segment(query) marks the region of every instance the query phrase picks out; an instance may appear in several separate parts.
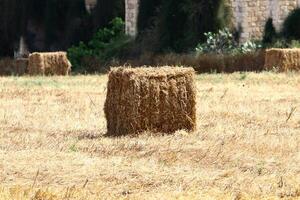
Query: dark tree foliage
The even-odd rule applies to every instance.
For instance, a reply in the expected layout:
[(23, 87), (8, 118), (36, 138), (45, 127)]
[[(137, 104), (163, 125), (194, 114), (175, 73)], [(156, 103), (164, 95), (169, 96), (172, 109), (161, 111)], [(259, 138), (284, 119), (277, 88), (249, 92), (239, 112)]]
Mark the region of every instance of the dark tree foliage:
[(77, 44), (81, 41), (87, 42), (99, 28), (107, 26), (112, 19), (118, 16), (124, 19), (125, 13), (125, 0), (98, 0), (97, 6), (90, 15), (86, 10), (85, 5), (85, 0), (0, 0), (0, 57), (5, 56), (12, 56), (18, 45), (21, 35), (25, 38), (30, 51), (42, 51), (65, 50), (71, 46)]
[(71, 45), (77, 43), (81, 40), (84, 40), (84, 34), (86, 30), (84, 24), (84, 20), (86, 20), (87, 14), (85, 8), (85, 4), (84, 0), (47, 0), (46, 6), (44, 14), (45, 38), (46, 48), (52, 50), (65, 49)]
[(35, 22), (42, 23), (44, 19), (45, 13), (45, 9), (48, 2), (47, 0), (42, 0), (44, 1), (38, 0), (27, 0), (28, 3), (27, 8), (28, 12), (28, 16), (30, 20), (34, 20)]
[[(152, 30), (155, 35), (151, 34), (148, 37), (156, 37), (156, 44), (160, 44), (155, 51), (166, 51), (185, 52), (194, 48), (198, 42), (205, 40), (204, 33), (207, 32), (215, 32), (222, 28), (230, 26), (230, 8), (226, 5), (225, 0), (183, 0), (179, 1), (175, 0), (165, 0), (163, 1), (157, 1), (157, 6), (152, 2), (141, 2), (139, 13), (139, 32), (140, 32), (147, 28)], [(148, 14), (141, 14), (143, 13), (150, 13)], [(146, 5), (152, 5), (149, 7)], [(156, 8), (152, 7), (156, 6)]]
[(18, 20), (22, 12), (15, 12), (15, 9), (20, 6), (19, 2), (16, 0), (1, 0), (0, 3), (0, 52), (0, 56), (9, 56), (13, 55), (14, 48), (16, 40), (19, 38), (21, 27), (21, 21)]
[(298, 9), (293, 10), (288, 16), (285, 20), (283, 24), (282, 34), (284, 38), (289, 39), (294, 39), (299, 40), (300, 38), (300, 8), (296, 8)]
[(163, 0), (140, 0), (139, 10), (138, 21), (138, 31), (141, 33), (147, 29), (148, 28), (154, 26), (154, 18), (157, 13), (157, 12), (160, 7)]
[(92, 18), (93, 18), (94, 32), (95, 32), (99, 29), (106, 27), (113, 19), (117, 17), (121, 17), (123, 20), (125, 17), (125, 0), (98, 0), (96, 6), (93, 11)]
[(266, 45), (271, 44), (276, 40), (277, 36), (277, 34), (275, 28), (273, 24), (273, 19), (271, 18), (269, 18), (266, 23), (264, 28), (263, 43)]

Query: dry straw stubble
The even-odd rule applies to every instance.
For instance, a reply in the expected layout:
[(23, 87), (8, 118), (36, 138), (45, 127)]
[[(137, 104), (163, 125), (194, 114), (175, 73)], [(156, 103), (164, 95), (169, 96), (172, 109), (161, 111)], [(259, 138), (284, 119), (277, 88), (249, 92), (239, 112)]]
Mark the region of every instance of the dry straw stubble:
[(67, 75), (70, 73), (71, 69), (71, 64), (68, 59), (67, 56), (66, 52), (55, 52), (37, 53), (37, 52), (29, 55), (29, 59), (28, 72), (31, 75)]
[(144, 131), (160, 132), (165, 133), (172, 133), (178, 130), (184, 129), (190, 131), (195, 130), (196, 124), (196, 95), (194, 79), (195, 72), (193, 68), (168, 67), (152, 68), (128, 68), (121, 67), (112, 69), (109, 74), (107, 97), (105, 104), (105, 113), (107, 121), (107, 134), (116, 136), (120, 135), (137, 134)]

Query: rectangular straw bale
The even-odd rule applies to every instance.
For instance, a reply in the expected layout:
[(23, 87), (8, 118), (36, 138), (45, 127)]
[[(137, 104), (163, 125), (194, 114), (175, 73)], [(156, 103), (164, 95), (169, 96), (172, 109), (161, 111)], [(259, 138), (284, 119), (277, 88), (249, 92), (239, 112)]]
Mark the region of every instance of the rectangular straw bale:
[(28, 72), (31, 75), (68, 75), (71, 70), (71, 64), (68, 59), (67, 56), (66, 52), (52, 52), (40, 53), (36, 52), (29, 55), (29, 59)]
[(184, 129), (188, 131), (195, 131), (196, 123), (196, 95), (194, 81), (194, 76), (195, 72), (193, 68), (166, 67), (154, 68), (127, 68), (121, 67), (112, 69), (109, 74), (109, 78), (107, 90), (107, 96), (104, 109), (107, 121), (107, 134), (117, 136), (121, 135), (136, 134), (147, 131), (166, 133), (172, 133), (178, 130)]
[(288, 71), (296, 71), (300, 70), (300, 49), (298, 48), (290, 49), (286, 49), (272, 48), (274, 49), (270, 49), (266, 50), (265, 61), (265, 68), (270, 70), (275, 68), (281, 72)]

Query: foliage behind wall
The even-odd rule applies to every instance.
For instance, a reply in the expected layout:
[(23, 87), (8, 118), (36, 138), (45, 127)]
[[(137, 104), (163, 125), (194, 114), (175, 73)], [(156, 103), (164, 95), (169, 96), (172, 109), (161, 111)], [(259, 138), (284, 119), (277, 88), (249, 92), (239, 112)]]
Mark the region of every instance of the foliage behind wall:
[(117, 16), (124, 18), (125, 14), (125, 6), (123, 0), (98, 0), (98, 5), (92, 10), (92, 14), (87, 12), (85, 6), (85, 0), (4, 0), (0, 0), (0, 57), (5, 56), (12, 56), (14, 51), (18, 48), (18, 44), (21, 36), (24, 36), (30, 51), (42, 51), (65, 50), (72, 45), (79, 43), (81, 41), (88, 41), (98, 29), (98, 28), (107, 26), (110, 21)]
[[(175, 0), (154, 1), (148, 0), (142, 0), (139, 12), (139, 31), (141, 35), (145, 29), (153, 33), (148, 35), (158, 41), (154, 43), (159, 44), (154, 50), (159, 52), (164, 51), (186, 52), (194, 48), (197, 43), (205, 39), (204, 32), (215, 32), (226, 27), (231, 27), (231, 11), (225, 0), (183, 0), (179, 1)], [(145, 38), (145, 35), (141, 36)]]

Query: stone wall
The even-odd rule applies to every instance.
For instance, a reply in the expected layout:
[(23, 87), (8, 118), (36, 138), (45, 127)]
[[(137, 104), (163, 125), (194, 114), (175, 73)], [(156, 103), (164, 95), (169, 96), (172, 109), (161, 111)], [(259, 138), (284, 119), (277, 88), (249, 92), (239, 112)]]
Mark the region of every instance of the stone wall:
[(251, 0), (230, 0), (230, 4), (232, 8), (233, 20), (235, 27), (238, 28), (240, 27), (242, 31), (241, 36), (241, 40), (254, 39), (258, 39), (262, 37), (264, 29), (265, 23), (270, 16), (273, 20), (273, 24), (278, 32), (281, 28), (282, 24), (284, 20), (290, 12), (298, 6), (300, 2), (299, 0), (255, 0), (257, 1)]
[[(244, 41), (250, 39), (259, 39), (262, 37), (264, 28), (266, 22), (269, 17), (273, 18), (273, 22), (276, 29), (280, 30), (283, 22), (287, 15), (295, 8), (300, 5), (300, 0), (228, 0), (231, 7), (232, 8), (233, 22), (236, 28), (241, 28), (241, 40)], [(137, 21), (139, 0), (126, 0), (126, 33), (134, 37), (137, 33)]]

